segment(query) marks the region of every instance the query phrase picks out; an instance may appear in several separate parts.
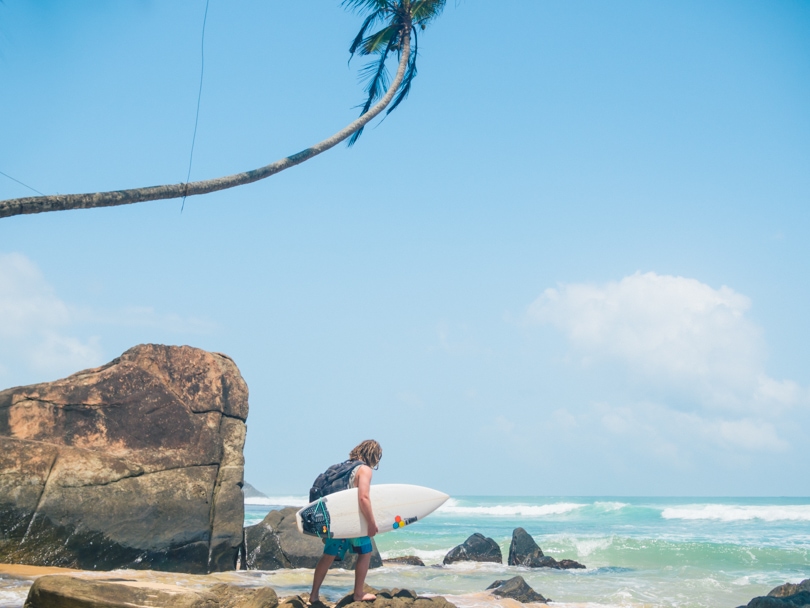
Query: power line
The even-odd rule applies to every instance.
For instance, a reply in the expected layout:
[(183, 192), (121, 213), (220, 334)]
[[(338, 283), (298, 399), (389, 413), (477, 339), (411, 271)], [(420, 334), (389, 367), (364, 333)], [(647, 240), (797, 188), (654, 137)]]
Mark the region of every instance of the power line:
[(187, 194), (187, 190), (191, 171), (198, 124), (201, 96), (203, 84), (204, 66), (204, 43), (208, 9), (210, 0), (206, 0), (206, 4), (203, 23), (201, 41), (201, 64), (200, 81), (197, 104), (194, 129), (191, 147), (185, 190), (181, 206), (181, 213), (182, 213)]
[(0, 170), (0, 175), (2, 175), (15, 182), (33, 191), (42, 196), (46, 196), (43, 193), (13, 177), (1, 171)]

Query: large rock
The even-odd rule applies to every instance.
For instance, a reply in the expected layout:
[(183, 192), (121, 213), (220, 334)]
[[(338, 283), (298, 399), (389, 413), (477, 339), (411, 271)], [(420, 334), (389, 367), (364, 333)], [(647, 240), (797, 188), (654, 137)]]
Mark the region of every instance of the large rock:
[(498, 563), (502, 563), (502, 554), (499, 546), (493, 539), (486, 537), (479, 533), (473, 533), (464, 543), (453, 548), (446, 555), (443, 561), (444, 565), (462, 561), (491, 562)]
[(768, 596), (757, 597), (751, 600), (744, 608), (786, 608), (805, 607), (810, 606), (810, 591), (801, 591), (797, 593), (787, 596), (780, 597)]
[(585, 566), (573, 560), (565, 559), (558, 561), (549, 556), (545, 556), (540, 548), (529, 534), (521, 527), (513, 529), (513, 533), (508, 556), (508, 565), (535, 568), (574, 569), (581, 568), (585, 568)]
[[(269, 512), (262, 522), (245, 528), (245, 547), (247, 568), (258, 570), (273, 570), (285, 568), (314, 568), (323, 553), (323, 543), (319, 538), (302, 534), (297, 527), (295, 515), (297, 508), (288, 507), (281, 510)], [(335, 561), (332, 568), (354, 569), (358, 556), (349, 550), (342, 561)], [(373, 550), (370, 568), (382, 567), (382, 559), (372, 538)]]
[(278, 601), (275, 591), (269, 587), (247, 588), (221, 583), (204, 590), (193, 590), (185, 587), (123, 578), (89, 579), (66, 575), (51, 575), (41, 577), (35, 581), (29, 592), (24, 608), (276, 608)]
[(797, 584), (786, 583), (771, 590), (768, 594), (768, 596), (775, 597), (786, 597), (797, 594), (803, 591), (810, 591), (810, 579), (806, 579)]
[(522, 603), (546, 603), (553, 600), (544, 597), (527, 584), (522, 576), (516, 576), (507, 580), (497, 580), (490, 585), (487, 589), (496, 596), (510, 598), (518, 601)]
[(197, 573), (233, 569), (242, 539), (244, 508), (242, 492), (248, 389), (233, 361), (228, 357), (185, 346), (138, 345), (105, 366), (81, 372), (56, 382), (13, 388), (0, 392), (0, 562), (71, 567), (82, 569), (146, 568)]
[(38, 578), (31, 587), (23, 608), (193, 608), (219, 608), (219, 600), (211, 594), (176, 586), (144, 583), (124, 579), (90, 580), (64, 575), (50, 575)]
[(810, 606), (810, 579), (806, 579), (798, 584), (786, 583), (775, 588), (770, 591), (767, 596), (756, 597), (749, 602), (746, 607), (739, 608), (789, 608), (797, 606)]

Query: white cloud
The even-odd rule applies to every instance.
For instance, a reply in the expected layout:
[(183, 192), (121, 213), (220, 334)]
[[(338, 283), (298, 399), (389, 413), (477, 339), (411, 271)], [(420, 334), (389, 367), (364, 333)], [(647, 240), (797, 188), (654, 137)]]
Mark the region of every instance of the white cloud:
[(568, 284), (546, 290), (528, 309), (531, 320), (552, 325), (564, 332), (575, 350), (587, 361), (611, 360), (624, 362), (633, 374), (661, 386), (695, 395), (701, 404), (735, 411), (760, 410), (793, 405), (804, 399), (805, 391), (791, 381), (779, 381), (767, 376), (764, 370), (765, 349), (761, 330), (745, 316), (751, 304), (749, 298), (725, 286), (715, 289), (694, 279), (649, 273), (637, 273), (604, 285)]
[(15, 362), (40, 373), (63, 373), (97, 365), (102, 362), (102, 352), (97, 338), (81, 339), (70, 334), (71, 314), (68, 306), (55, 293), (34, 263), (20, 253), (0, 254), (0, 361), (4, 361), (1, 369), (8, 375)]
[(99, 336), (89, 335), (88, 327), (109, 326), (143, 328), (153, 333), (197, 334), (209, 332), (216, 326), (206, 319), (159, 313), (150, 307), (126, 307), (116, 311), (84, 309), (69, 304), (59, 297), (38, 268), (30, 259), (19, 253), (0, 254), (0, 378), (0, 387), (8, 382), (27, 383), (34, 378), (49, 379), (99, 365), (106, 361)]
[(580, 417), (585, 424), (597, 424), (609, 434), (631, 438), (641, 438), (640, 444), (647, 453), (655, 454), (673, 464), (681, 464), (690, 457), (692, 446), (699, 444), (755, 452), (783, 452), (790, 446), (779, 437), (773, 424), (760, 419), (746, 418), (729, 420), (715, 416), (704, 416), (698, 413), (677, 411), (657, 403), (639, 402), (631, 405), (614, 406), (604, 403), (593, 404), (588, 412)]

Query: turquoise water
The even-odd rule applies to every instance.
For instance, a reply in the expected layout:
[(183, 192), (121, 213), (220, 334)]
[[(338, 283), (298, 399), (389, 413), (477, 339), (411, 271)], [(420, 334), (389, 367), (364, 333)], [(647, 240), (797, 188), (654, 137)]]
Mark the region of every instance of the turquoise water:
[[(370, 571), (367, 582), (376, 587), (407, 587), (423, 593), (444, 595), (461, 608), (519, 608), (512, 600), (497, 600), (483, 590), (493, 581), (521, 574), (534, 589), (566, 608), (735, 608), (785, 582), (797, 582), (810, 577), (810, 498), (761, 498), (749, 499), (573, 497), (456, 497), (423, 521), (376, 537), (382, 556), (418, 555), (429, 567), (386, 567)], [(586, 570), (531, 570), (495, 564), (462, 563), (438, 568), (446, 552), (476, 531), (497, 540), (506, 559), (513, 528), (520, 526), (532, 534), (545, 553), (559, 559), (572, 558), (588, 566)], [(313, 571), (298, 570), (234, 572), (215, 575), (220, 580), (248, 586), (271, 585), (283, 596), (308, 591)], [(0, 575), (0, 608), (22, 608), (31, 581)], [(282, 505), (304, 505), (305, 497), (276, 497), (246, 506), (246, 526), (260, 522), (269, 510)], [(321, 592), (332, 601), (342, 597), (352, 587), (352, 572), (331, 571)], [(128, 572), (127, 576), (192, 587), (206, 584), (200, 577), (173, 574)]]
[[(382, 556), (417, 555), (428, 564), (439, 564), (447, 551), (476, 531), (497, 540), (506, 559), (513, 528), (520, 526), (532, 534), (545, 553), (559, 559), (572, 558), (588, 566), (586, 570), (567, 571), (531, 570), (492, 564), (460, 564), (447, 568), (387, 568), (370, 573), (368, 582), (382, 586), (408, 586), (421, 591), (455, 596), (457, 603), (472, 605), (492, 603), (479, 593), (495, 579), (521, 574), (539, 592), (563, 604), (595, 606), (726, 607), (734, 608), (784, 582), (810, 578), (810, 498), (725, 498), (517, 497), (456, 497), (427, 519), (406, 528), (376, 537)], [(308, 581), (276, 574), (277, 583), (294, 591), (305, 590)], [(269, 509), (267, 505), (247, 505), (246, 524), (257, 523)], [(338, 595), (346, 590), (338, 584), (334, 593)], [(284, 502), (304, 502), (287, 497)]]

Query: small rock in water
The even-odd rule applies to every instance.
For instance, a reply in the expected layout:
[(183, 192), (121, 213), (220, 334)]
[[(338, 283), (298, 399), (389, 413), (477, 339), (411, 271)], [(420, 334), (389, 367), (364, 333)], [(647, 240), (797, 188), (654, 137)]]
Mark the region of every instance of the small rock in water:
[(479, 533), (474, 533), (462, 544), (455, 547), (448, 552), (443, 561), (443, 564), (450, 564), (461, 561), (489, 562), (502, 563), (502, 555), (499, 545), (491, 538), (485, 537)]
[(525, 529), (520, 527), (513, 530), (507, 565), (537, 568), (572, 569), (585, 568), (585, 566), (573, 560), (565, 559), (558, 561), (552, 557), (544, 555), (541, 549), (534, 540), (532, 536), (527, 533)]
[(538, 593), (527, 584), (522, 576), (517, 576), (507, 580), (497, 580), (487, 587), (494, 595), (513, 599), (523, 603), (546, 603), (552, 600), (546, 598)]

